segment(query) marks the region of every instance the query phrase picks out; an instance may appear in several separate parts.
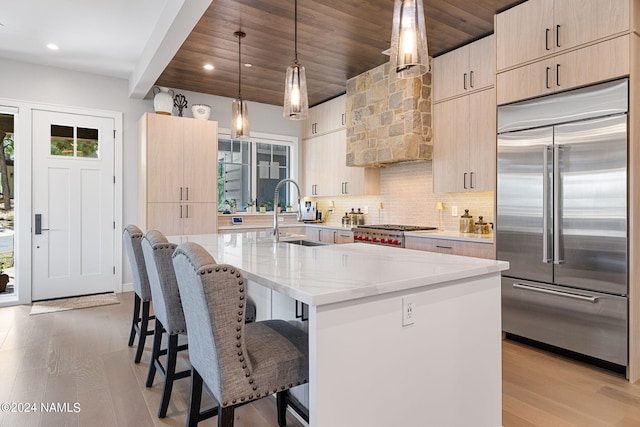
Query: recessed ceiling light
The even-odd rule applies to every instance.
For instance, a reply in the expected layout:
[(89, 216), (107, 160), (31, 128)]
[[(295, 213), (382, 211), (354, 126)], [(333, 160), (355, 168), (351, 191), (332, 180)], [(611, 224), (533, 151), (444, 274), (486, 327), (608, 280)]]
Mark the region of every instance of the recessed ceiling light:
[(252, 67), (252, 64), (248, 63), (245, 63), (244, 66), (248, 68)]
[(204, 69), (209, 70), (209, 71), (214, 69), (215, 67), (211, 64), (205, 64), (203, 67)]
[(55, 44), (51, 43), (47, 44), (47, 46), (48, 49), (56, 51), (59, 50), (59, 46)]

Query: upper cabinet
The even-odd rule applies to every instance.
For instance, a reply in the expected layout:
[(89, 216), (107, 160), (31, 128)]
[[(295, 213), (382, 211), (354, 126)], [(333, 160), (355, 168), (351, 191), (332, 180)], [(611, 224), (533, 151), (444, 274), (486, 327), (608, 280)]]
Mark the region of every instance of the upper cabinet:
[(217, 194), (217, 122), (150, 113), (146, 113), (139, 122), (139, 225), (146, 229), (157, 229), (166, 234), (190, 234), (216, 232)]
[(344, 128), (346, 124), (345, 104), (346, 98), (346, 94), (323, 103), (309, 109), (309, 117), (304, 121), (303, 128), (303, 138), (309, 138)]
[(461, 95), (493, 86), (495, 69), (494, 54), (494, 36), (492, 35), (435, 58), (433, 62), (433, 80), (434, 102)]
[(529, 0), (496, 16), (495, 24), (496, 44), (496, 66), (499, 71), (532, 61), (614, 35), (628, 31), (630, 26), (629, 11), (630, 0)]

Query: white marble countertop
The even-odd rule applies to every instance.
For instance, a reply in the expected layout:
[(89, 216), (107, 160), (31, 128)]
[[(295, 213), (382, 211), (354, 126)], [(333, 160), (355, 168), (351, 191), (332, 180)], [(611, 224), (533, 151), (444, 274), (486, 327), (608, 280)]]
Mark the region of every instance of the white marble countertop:
[(413, 237), (437, 239), (455, 240), (464, 241), (492, 244), (494, 237), (493, 233), (489, 234), (463, 233), (447, 231), (431, 230), (422, 231), (404, 232), (405, 236)]
[[(284, 242), (275, 243), (268, 232), (249, 232), (244, 233), (174, 236), (169, 239), (176, 243), (190, 241), (203, 245), (214, 257), (218, 263), (231, 264), (241, 269), (246, 278), (310, 305), (323, 305), (421, 287), (498, 272), (508, 269), (508, 262), (449, 255), (357, 243), (308, 247)], [(283, 233), (281, 240), (298, 240), (305, 236)]]

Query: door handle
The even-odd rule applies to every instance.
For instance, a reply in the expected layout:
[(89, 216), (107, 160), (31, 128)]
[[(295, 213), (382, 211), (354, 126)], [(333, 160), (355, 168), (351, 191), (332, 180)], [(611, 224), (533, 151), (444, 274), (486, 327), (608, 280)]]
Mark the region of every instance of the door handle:
[(550, 261), (548, 254), (548, 231), (549, 209), (548, 205), (549, 189), (549, 176), (548, 159), (549, 151), (553, 148), (550, 146), (545, 146), (543, 149), (543, 240), (542, 263), (549, 263)]
[(35, 234), (37, 235), (41, 235), (42, 233), (42, 231), (49, 231), (49, 229), (43, 229), (42, 226), (42, 214), (35, 214)]
[(466, 189), (467, 189), (467, 183), (466, 185), (467, 179), (467, 174), (466, 171), (463, 175), (463, 188)]
[(560, 200), (562, 200), (560, 193), (561, 189), (561, 179), (559, 163), (560, 163), (560, 155), (564, 148), (558, 144), (555, 148), (553, 163), (554, 182), (553, 203), (553, 248), (554, 246), (553, 255), (553, 263), (557, 265), (565, 263), (560, 257), (561, 247), (561, 235), (562, 231), (561, 222), (561, 211)]
[(182, 201), (183, 199), (183, 187), (180, 187), (180, 193), (179, 200)]
[(556, 86), (560, 86), (559, 81), (559, 74), (560, 64), (556, 64)]
[(537, 286), (528, 285), (520, 283), (515, 283), (511, 286), (516, 289), (520, 289), (535, 292), (547, 294), (575, 299), (579, 300), (586, 301), (593, 303), (597, 303), (600, 298), (596, 296), (586, 295), (575, 293), (559, 291), (552, 289), (545, 288)]
[(549, 75), (550, 67), (546, 67), (545, 78), (546, 76), (546, 83), (545, 85), (547, 89), (550, 89), (549, 82)]
[(556, 25), (556, 36), (555, 34), (556, 41), (556, 47), (560, 47), (559, 39), (559, 35), (560, 25)]
[(474, 89), (474, 71), (470, 71), (470, 88)]
[(189, 198), (189, 187), (186, 187), (186, 199), (188, 202)]
[(473, 182), (473, 180), (474, 172), (470, 172), (470, 188), (473, 189), (475, 188)]
[(550, 30), (551, 29), (547, 28), (545, 30), (545, 48), (548, 52), (550, 50), (549, 45), (549, 36)]
[(467, 73), (464, 73), (463, 76), (463, 89), (466, 90), (467, 90)]

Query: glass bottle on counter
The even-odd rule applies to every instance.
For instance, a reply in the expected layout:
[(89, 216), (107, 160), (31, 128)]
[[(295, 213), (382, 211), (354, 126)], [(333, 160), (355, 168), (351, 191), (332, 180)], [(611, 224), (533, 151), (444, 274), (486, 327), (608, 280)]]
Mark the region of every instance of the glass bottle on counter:
[(342, 226), (346, 227), (350, 226), (350, 218), (348, 213), (346, 211), (344, 215), (342, 218)]
[(349, 214), (349, 224), (352, 226), (357, 226), (357, 215), (354, 208), (351, 208), (351, 210)]
[(358, 208), (356, 215), (357, 223), (358, 226), (364, 225), (364, 213), (361, 212), (361, 208)]

